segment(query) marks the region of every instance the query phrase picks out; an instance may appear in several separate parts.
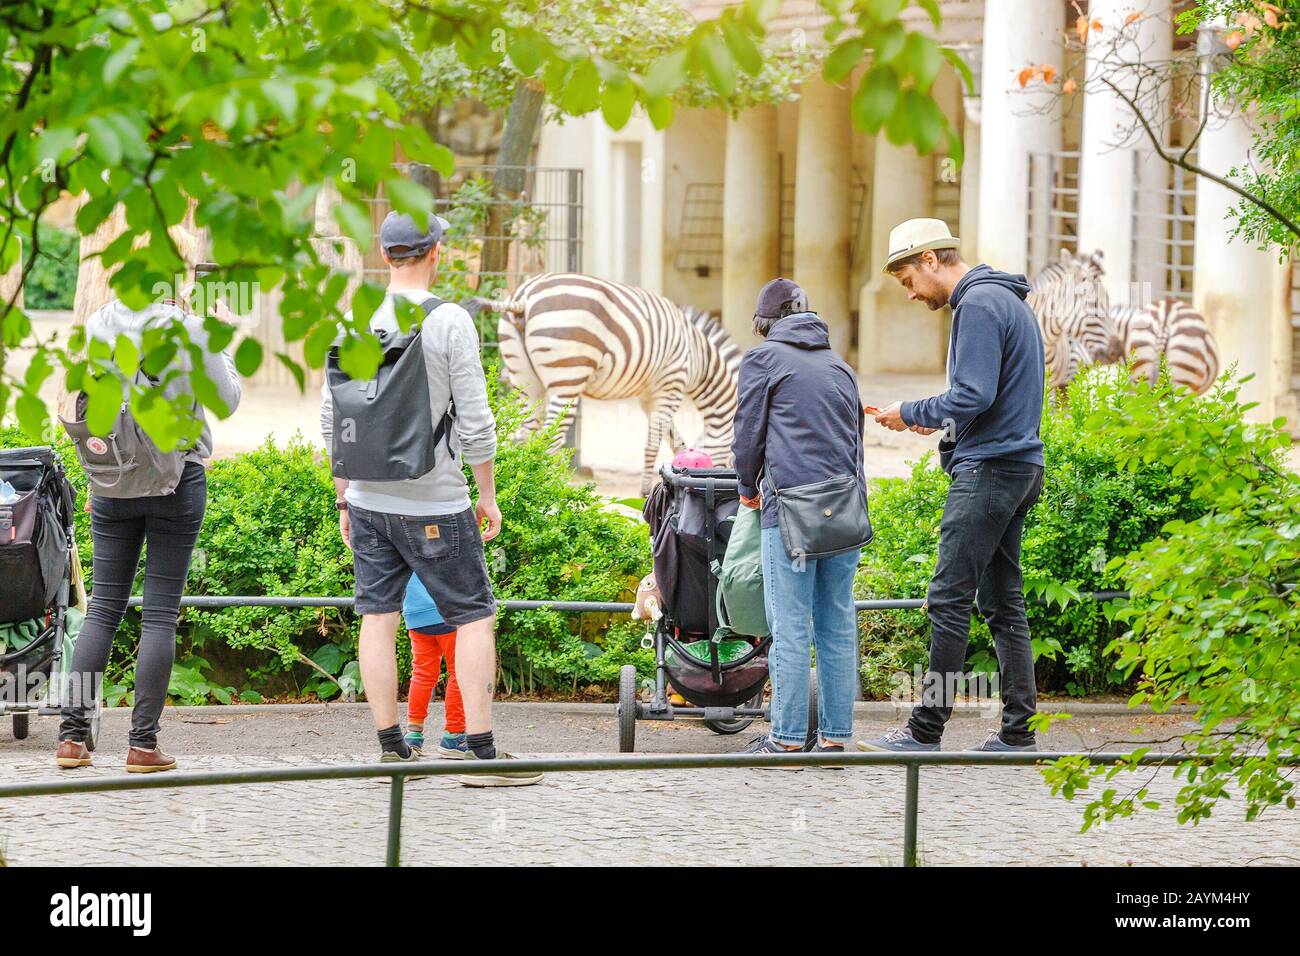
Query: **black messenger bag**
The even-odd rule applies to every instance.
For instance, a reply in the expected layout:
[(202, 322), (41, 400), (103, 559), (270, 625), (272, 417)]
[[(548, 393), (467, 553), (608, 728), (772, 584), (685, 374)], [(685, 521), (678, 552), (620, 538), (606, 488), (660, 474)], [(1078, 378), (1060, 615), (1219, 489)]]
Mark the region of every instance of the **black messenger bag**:
[[(353, 380), (339, 367), (339, 346), (332, 347), (327, 358), (327, 380), (333, 403), (333, 428), (331, 468), (333, 476), (351, 480), (397, 481), (422, 477), (434, 468), (438, 443), (445, 441), (451, 454), (450, 433), (455, 414), (451, 404), (435, 427), (431, 421), (428, 381), (421, 335), (422, 323), (406, 333), (377, 331), (383, 355), (374, 379)], [(426, 317), (445, 302), (433, 296), (421, 306)]]
[[(866, 546), (874, 536), (870, 520), (866, 488), (857, 473), (835, 476), (822, 481), (784, 488), (778, 488), (765, 467), (766, 478), (777, 504), (778, 524), (784, 548), (789, 558), (812, 560), (829, 557)], [(863, 450), (860, 432), (857, 447), (857, 461), (862, 462)]]

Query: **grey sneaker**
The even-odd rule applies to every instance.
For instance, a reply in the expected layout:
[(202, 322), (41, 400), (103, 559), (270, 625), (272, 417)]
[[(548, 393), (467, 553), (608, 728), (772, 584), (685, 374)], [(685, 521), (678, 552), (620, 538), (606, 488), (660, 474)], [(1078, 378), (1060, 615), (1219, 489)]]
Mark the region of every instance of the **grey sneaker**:
[[(754, 738), (743, 750), (742, 753), (751, 754), (769, 754), (776, 755), (792, 753), (799, 753), (803, 751), (803, 747), (798, 747), (792, 750), (786, 748), (776, 743), (767, 735)], [(751, 768), (754, 769), (796, 771), (801, 771), (803, 767), (796, 765), (771, 765), (771, 766)]]
[[(380, 763), (415, 762), (422, 760), (421, 750), (411, 747), (409, 756), (403, 757), (392, 751), (382, 751), (380, 759)], [(390, 776), (381, 777), (381, 783), (385, 785), (391, 785), (394, 778)], [(404, 779), (406, 783), (412, 783), (420, 778), (407, 776)]]
[(1002, 740), (999, 732), (994, 732), (981, 744), (970, 749), (979, 752), (1033, 752), (1038, 750), (1036, 742), (1020, 745), (1009, 744)]
[(857, 746), (859, 750), (871, 752), (933, 752), (941, 750), (940, 743), (929, 744), (918, 741), (912, 736), (911, 730), (906, 727), (890, 731), (880, 737), (867, 741), (858, 741)]
[[(461, 784), (471, 787), (488, 787), (527, 786), (539, 783), (544, 779), (542, 772), (529, 772), (513, 771), (508, 769), (508, 762), (518, 759), (511, 754), (498, 750), (495, 758), (487, 762), (495, 764), (500, 762), (504, 767), (499, 773), (466, 775), (459, 778)], [(467, 750), (463, 759), (468, 762), (481, 761), (471, 750)]]

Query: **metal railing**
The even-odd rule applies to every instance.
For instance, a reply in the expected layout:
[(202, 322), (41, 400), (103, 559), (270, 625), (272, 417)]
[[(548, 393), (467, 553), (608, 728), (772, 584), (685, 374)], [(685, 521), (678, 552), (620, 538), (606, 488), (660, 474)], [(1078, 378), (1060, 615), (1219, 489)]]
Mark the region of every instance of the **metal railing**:
[[(1122, 753), (1001, 753), (961, 752), (812, 754), (799, 752), (773, 755), (736, 754), (564, 757), (511, 760), (511, 772), (578, 772), (748, 768), (775, 766), (901, 766), (906, 770), (903, 866), (916, 866), (919, 778), (921, 766), (1033, 766), (1065, 756), (1085, 756), (1093, 766), (1133, 762), (1145, 766), (1161, 766), (1195, 762), (1201, 758), (1183, 754), (1146, 754), (1138, 758)], [(405, 781), (407, 777), (490, 774), (497, 770), (491, 763), (389, 763), (169, 774), (139, 778), (129, 776), (102, 778), (88, 781), (64, 780), (0, 785), (0, 798), (169, 788), (388, 777), (391, 782), (387, 835), (386, 866), (399, 866)], [(351, 608), (355, 598), (338, 596), (229, 596), (183, 596), (181, 606), (208, 609), (238, 607)], [(572, 613), (627, 613), (635, 606), (629, 602), (509, 600), (498, 603), (502, 611), (549, 610)], [(867, 599), (855, 601), (855, 611), (916, 610), (925, 607), (924, 599)], [(1128, 598), (1126, 591), (1098, 591), (1079, 594), (1080, 599), (1101, 602)], [(142, 597), (132, 596), (130, 606), (140, 606)], [(1039, 597), (1033, 603), (1047, 603)]]
[[(736, 754), (535, 758), (511, 760), (510, 771), (550, 773), (705, 769), (709, 770), (785, 766), (833, 766), (837, 767), (902, 766), (906, 772), (903, 830), (903, 867), (917, 866), (919, 782), (921, 767), (970, 766), (1034, 766), (1067, 756), (1085, 756), (1092, 765), (1134, 764), (1144, 766), (1173, 766), (1206, 761), (1193, 755), (1148, 753), (1137, 757), (1123, 753), (998, 753), (964, 752), (812, 754), (802, 752), (776, 755)], [(498, 769), (490, 762), (430, 762), (255, 769), (223, 772), (176, 773), (138, 778), (127, 775), (83, 781), (61, 780), (0, 785), (0, 798), (111, 792), (152, 789), (387, 777), (391, 780), (385, 863), (391, 867), (400, 866), (404, 787), (407, 777), (493, 774)]]
[[(302, 609), (315, 607), (347, 609), (353, 606), (355, 598), (348, 596), (258, 596), (240, 595), (218, 596), (186, 596), (181, 597), (181, 606), (202, 609), (219, 609), (235, 607), (258, 607)], [(616, 602), (549, 600), (505, 600), (498, 602), (498, 609), (506, 611), (548, 610), (570, 613), (628, 613), (636, 606), (631, 602)], [(910, 610), (924, 609), (926, 600), (918, 599), (865, 599), (854, 601), (855, 611)], [(1079, 599), (1101, 603), (1129, 598), (1129, 592), (1116, 590), (1079, 593)], [(142, 596), (131, 596), (128, 606), (139, 607), (142, 602)], [(1029, 598), (1031, 604), (1048, 604), (1044, 598)]]

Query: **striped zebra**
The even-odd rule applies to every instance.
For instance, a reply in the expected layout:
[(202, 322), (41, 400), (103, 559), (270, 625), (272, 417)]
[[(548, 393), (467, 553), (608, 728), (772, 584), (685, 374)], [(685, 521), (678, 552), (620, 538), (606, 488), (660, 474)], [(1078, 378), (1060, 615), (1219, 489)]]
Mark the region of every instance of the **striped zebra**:
[(529, 431), (558, 420), (563, 423), (556, 445), (561, 444), (573, 422), (576, 400), (581, 396), (605, 401), (637, 397), (649, 420), (641, 485), (642, 495), (650, 493), (655, 462), (665, 436), (675, 451), (685, 446), (673, 418), (688, 395), (704, 417), (704, 434), (697, 446), (721, 466), (730, 461), (741, 352), (719, 323), (707, 314), (678, 306), (659, 295), (628, 285), (575, 273), (548, 273), (530, 277), (508, 299), (483, 302), (485, 307), (503, 314), (497, 323), (501, 357), (509, 382), (545, 409), (542, 420), (533, 419)]
[(1220, 367), (1217, 343), (1207, 323), (1199, 312), (1186, 303), (1172, 298), (1166, 298), (1139, 309), (1120, 307), (1112, 310), (1122, 345), (1122, 355), (1128, 359), (1133, 379), (1155, 385), (1159, 379), (1162, 357), (1168, 368), (1170, 379), (1199, 395), (1209, 391), (1217, 379)]
[(1102, 278), (1104, 274), (1103, 253), (1099, 250), (1087, 255), (1076, 255), (1062, 248), (1057, 261), (1049, 263), (1032, 278), (1030, 292), (1026, 300), (1038, 319), (1042, 335), (1050, 385), (1063, 390), (1081, 369), (1088, 366), (1116, 362), (1122, 354), (1120, 339)]

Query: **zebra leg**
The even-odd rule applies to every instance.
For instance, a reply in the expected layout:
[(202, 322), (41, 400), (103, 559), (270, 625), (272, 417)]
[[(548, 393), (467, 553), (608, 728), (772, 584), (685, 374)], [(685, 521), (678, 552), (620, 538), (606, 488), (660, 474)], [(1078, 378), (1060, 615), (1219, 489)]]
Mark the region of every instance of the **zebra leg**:
[(661, 448), (665, 431), (672, 435), (677, 434), (673, 418), (682, 401), (683, 393), (680, 389), (651, 397), (641, 403), (648, 417), (648, 426), (641, 486), (641, 497), (649, 495), (654, 480), (655, 470), (655, 463)]
[(562, 448), (574, 422), (579, 394), (552, 390), (548, 395), (545, 418), (543, 428), (549, 427), (558, 421), (560, 425), (559, 429), (552, 441), (551, 446), (552, 451)]

